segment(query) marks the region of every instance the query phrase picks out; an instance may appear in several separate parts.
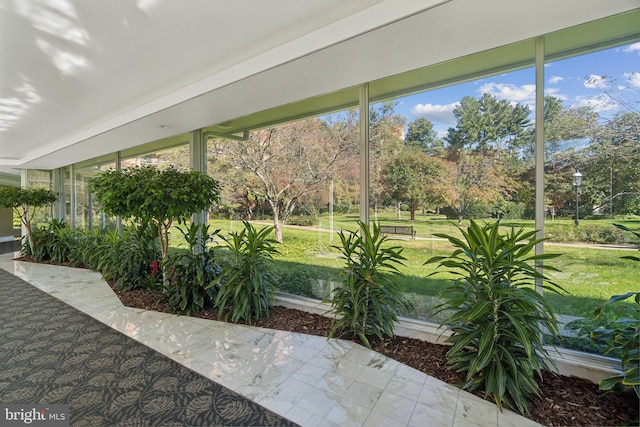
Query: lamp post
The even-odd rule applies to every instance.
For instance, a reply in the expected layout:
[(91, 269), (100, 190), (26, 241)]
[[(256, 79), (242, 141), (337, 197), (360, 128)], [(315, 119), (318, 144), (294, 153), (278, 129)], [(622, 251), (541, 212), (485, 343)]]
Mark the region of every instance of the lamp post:
[(575, 225), (578, 226), (579, 224), (579, 212), (578, 197), (579, 187), (581, 186), (582, 180), (582, 175), (577, 168), (576, 171), (573, 175), (573, 186), (575, 187), (576, 197), (576, 208)]

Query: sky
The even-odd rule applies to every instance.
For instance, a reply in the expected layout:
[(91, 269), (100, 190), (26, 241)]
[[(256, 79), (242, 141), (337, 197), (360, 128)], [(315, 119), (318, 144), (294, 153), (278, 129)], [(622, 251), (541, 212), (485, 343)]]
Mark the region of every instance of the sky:
[[(546, 64), (545, 69), (545, 94), (555, 96), (561, 99), (565, 108), (590, 106), (606, 118), (620, 111), (621, 106), (611, 101), (611, 97), (606, 96), (605, 90), (617, 99), (635, 103), (636, 109), (640, 103), (640, 42), (623, 46)], [(485, 92), (514, 103), (523, 103), (529, 105), (533, 113), (535, 106), (535, 68), (531, 68), (485, 78), (449, 87), (413, 95), (397, 99), (396, 113), (405, 116), (408, 123), (420, 117), (429, 118), (440, 137), (445, 136), (448, 128), (455, 126), (455, 119), (452, 112), (462, 97), (471, 96), (478, 98)]]

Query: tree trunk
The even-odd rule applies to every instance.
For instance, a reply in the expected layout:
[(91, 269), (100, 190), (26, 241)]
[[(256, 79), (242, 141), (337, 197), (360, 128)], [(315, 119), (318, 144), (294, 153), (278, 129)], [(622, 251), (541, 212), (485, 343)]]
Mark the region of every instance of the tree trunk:
[(32, 233), (31, 221), (28, 220), (24, 222), (25, 228), (27, 232), (27, 237), (29, 245), (31, 252), (32, 256), (34, 253), (34, 242), (33, 238)]
[(270, 202), (273, 212), (273, 216), (274, 228), (275, 238), (278, 243), (282, 243), (283, 241), (282, 230), (282, 226), (280, 222), (280, 219), (279, 210), (277, 207), (277, 203), (272, 203)]
[(274, 226), (275, 238), (278, 243), (282, 243), (283, 242), (282, 229), (280, 222), (278, 222), (274, 221)]
[(163, 283), (166, 288), (169, 284), (169, 279), (168, 275), (164, 269), (166, 262), (168, 259), (168, 226), (165, 230), (164, 225), (160, 221), (155, 221), (157, 227), (159, 240), (160, 240), (160, 245), (162, 260), (161, 264), (163, 272)]
[(398, 201), (396, 203), (396, 209), (397, 219), (401, 219), (401, 203), (402, 202)]

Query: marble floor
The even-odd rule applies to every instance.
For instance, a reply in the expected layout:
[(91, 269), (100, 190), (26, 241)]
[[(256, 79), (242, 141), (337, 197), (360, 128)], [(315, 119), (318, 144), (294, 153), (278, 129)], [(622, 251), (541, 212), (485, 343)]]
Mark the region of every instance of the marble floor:
[(0, 255), (0, 267), (119, 331), (164, 354), (168, 357), (303, 426), (379, 426), (383, 427), (406, 426), (446, 426), (467, 427), (512, 426), (523, 427), (540, 425), (505, 409), (502, 413), (492, 404), (400, 363), (348, 341), (245, 326), (124, 307), (98, 273), (86, 270), (13, 261), (13, 254)]

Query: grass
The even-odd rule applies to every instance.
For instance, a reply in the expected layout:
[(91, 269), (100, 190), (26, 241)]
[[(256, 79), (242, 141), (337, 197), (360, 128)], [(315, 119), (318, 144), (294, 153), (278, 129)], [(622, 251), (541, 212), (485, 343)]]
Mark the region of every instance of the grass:
[[(575, 227), (573, 219), (558, 219), (545, 221), (545, 234), (549, 241), (557, 242), (594, 243), (634, 243), (634, 236), (616, 228), (613, 224), (618, 223), (633, 229), (640, 228), (640, 219), (613, 219), (586, 219), (580, 221), (580, 227)], [(401, 219), (397, 219), (396, 215), (386, 213), (372, 216), (372, 220), (376, 220), (383, 224), (401, 224), (412, 225), (418, 237), (429, 238), (438, 233), (452, 234), (457, 232), (457, 220), (452, 220), (440, 215), (417, 215), (415, 221), (409, 221), (407, 213)], [(352, 230), (356, 219), (359, 218), (355, 215), (347, 215), (345, 216), (336, 216), (333, 221), (335, 230), (343, 229)], [(506, 230), (511, 227), (522, 228), (532, 231), (535, 227), (534, 220), (508, 220), (501, 220), (501, 226)], [(325, 217), (320, 219), (321, 226), (327, 229), (328, 219)], [(464, 220), (461, 226), (465, 227), (469, 225), (469, 220)]]

